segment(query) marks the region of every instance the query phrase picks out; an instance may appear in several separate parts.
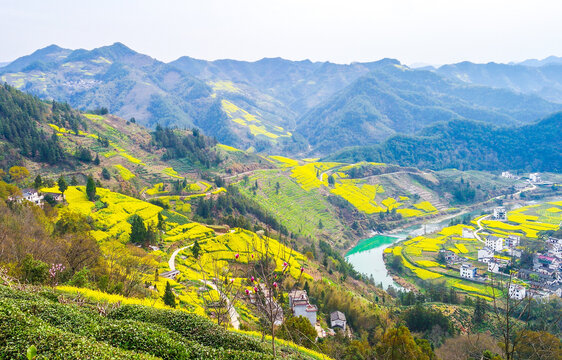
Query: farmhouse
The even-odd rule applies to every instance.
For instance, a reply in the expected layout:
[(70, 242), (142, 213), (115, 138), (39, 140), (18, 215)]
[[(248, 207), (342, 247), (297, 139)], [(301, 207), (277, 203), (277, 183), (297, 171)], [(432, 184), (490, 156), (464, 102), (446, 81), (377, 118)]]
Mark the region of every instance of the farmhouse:
[(475, 238), (475, 236), (473, 230), (467, 228), (463, 228), (462, 231), (462, 237), (465, 238)]
[(513, 174), (508, 171), (503, 171), (501, 175), (501, 177), (510, 179), (514, 179), (516, 177)]
[(506, 240), (505, 243), (506, 247), (510, 248), (514, 248), (520, 245), (520, 237), (515, 235), (509, 235)]
[(509, 289), (509, 297), (513, 299), (520, 300), (524, 299), (526, 295), (526, 291), (525, 287), (522, 286), (517, 284), (510, 284)]
[(62, 193), (46, 192), (42, 192), (43, 196), (46, 197), (50, 197), (55, 201), (58, 203), (62, 202), (64, 200), (64, 196)]
[(308, 319), (313, 326), (316, 324), (318, 310), (316, 306), (309, 303), (309, 299), (306, 290), (294, 290), (289, 293), (289, 306), (292, 310), (295, 317), (302, 316)]
[(473, 265), (468, 263), (465, 263), (461, 265), (460, 270), (460, 276), (466, 278), (470, 279), (474, 279), (476, 276), (477, 269)]
[(485, 246), (496, 252), (500, 252), (503, 248), (504, 239), (493, 235), (491, 235), (487, 237), (485, 242)]
[(496, 220), (507, 220), (507, 215), (505, 207), (495, 207), (493, 211), (493, 218)]
[(541, 178), (539, 173), (531, 173), (529, 176), (530, 181), (534, 183), (536, 183), (541, 182)]
[(334, 328), (339, 328), (345, 331), (346, 329), (346, 318), (344, 314), (339, 311), (335, 311), (330, 314), (330, 319), (331, 327)]
[(501, 263), (501, 262), (494, 258), (492, 258), (488, 263), (488, 271), (494, 273), (499, 273), (501, 270), (505, 265)]
[(478, 261), (482, 262), (487, 263), (492, 259), (493, 259), (494, 253), (494, 251), (488, 247), (485, 246), (484, 248), (478, 250)]
[(22, 194), (21, 196), (17, 195), (18, 196), (10, 197), (9, 200), (11, 201), (15, 201), (19, 203), (20, 203), (25, 200), (30, 202), (36, 205), (42, 205), (43, 200), (43, 196), (38, 193), (36, 189), (27, 188), (21, 190)]

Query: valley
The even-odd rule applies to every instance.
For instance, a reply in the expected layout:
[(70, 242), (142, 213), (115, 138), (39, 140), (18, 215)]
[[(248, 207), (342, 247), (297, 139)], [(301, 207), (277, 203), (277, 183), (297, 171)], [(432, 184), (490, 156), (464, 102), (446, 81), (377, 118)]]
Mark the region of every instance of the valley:
[[(0, 68), (0, 184), (0, 358), (20, 358), (29, 351), (37, 351), (39, 358), (238, 359), (387, 359), (396, 342), (404, 345), (413, 359), (438, 359), (436, 354), (452, 348), (447, 343), (479, 334), (494, 345), (506, 330), (514, 338), (560, 333), (560, 230), (562, 207), (562, 119), (559, 99), (541, 92), (461, 80), (466, 76), (443, 68), (416, 70), (390, 59), (345, 65), (274, 58), (251, 62), (227, 60), (206, 61), (183, 57), (166, 64), (118, 43), (91, 50), (70, 50), (51, 45)], [(534, 309), (523, 317), (525, 302)]]

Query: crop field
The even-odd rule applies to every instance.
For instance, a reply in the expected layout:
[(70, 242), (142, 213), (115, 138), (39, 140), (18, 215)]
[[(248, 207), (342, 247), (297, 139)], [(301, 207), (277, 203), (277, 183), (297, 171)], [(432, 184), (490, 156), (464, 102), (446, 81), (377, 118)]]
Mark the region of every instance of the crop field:
[(527, 206), (508, 212), (507, 217), (508, 221), (487, 220), (483, 220), (482, 223), (488, 231), (503, 236), (514, 235), (523, 236), (530, 238), (537, 238), (540, 231), (556, 230), (562, 221), (562, 204), (555, 202)]
[[(279, 170), (260, 170), (251, 175), (247, 183), (239, 182), (238, 187), (244, 195), (259, 202), (264, 209), (285, 224), (290, 232), (299, 233), (305, 236), (318, 236), (329, 233), (334, 241), (341, 239), (344, 227), (332, 212), (332, 208), (328, 201), (321, 194), (311, 191), (307, 191), (287, 177)], [(255, 196), (251, 188), (256, 180), (259, 186)], [(276, 183), (279, 183), (280, 191), (276, 191)], [(323, 228), (318, 227), (321, 220)]]
[(135, 177), (135, 174), (130, 171), (130, 170), (119, 164), (117, 164), (113, 166), (116, 168), (123, 180), (127, 181)]
[[(446, 268), (437, 262), (437, 254), (440, 249), (448, 249), (476, 265), (480, 270), (485, 272), (487, 268), (480, 263), (475, 262), (477, 258), (477, 251), (483, 247), (483, 243), (474, 238), (463, 238), (463, 229), (474, 231), (475, 227), (461, 224), (447, 227), (436, 233), (416, 237), (399, 243), (393, 247), (385, 249), (385, 253), (391, 253), (396, 256), (400, 256), (405, 267), (409, 269), (415, 277), (425, 280), (430, 280), (445, 277), (447, 284), (462, 292), (488, 300), (492, 300), (493, 290), (485, 284), (460, 279), (458, 272)], [(513, 234), (530, 238), (535, 238), (541, 230), (554, 230), (559, 228), (558, 216), (562, 213), (562, 203), (551, 202), (542, 204), (527, 206), (508, 212), (508, 221), (482, 220), (482, 224), (487, 231), (500, 236), (505, 236)], [(495, 254), (498, 259), (511, 260), (507, 256)], [(472, 220), (474, 224), (486, 214)], [(425, 210), (432, 210), (428, 205), (422, 205)]]
[(261, 135), (267, 138), (274, 140), (280, 137), (291, 137), (292, 133), (284, 130), (284, 129), (278, 126), (270, 124), (264, 121), (257, 116), (252, 114), (229, 101), (222, 99), (221, 104), (223, 109), (229, 118), (235, 123), (248, 129), (253, 135), (257, 136)]

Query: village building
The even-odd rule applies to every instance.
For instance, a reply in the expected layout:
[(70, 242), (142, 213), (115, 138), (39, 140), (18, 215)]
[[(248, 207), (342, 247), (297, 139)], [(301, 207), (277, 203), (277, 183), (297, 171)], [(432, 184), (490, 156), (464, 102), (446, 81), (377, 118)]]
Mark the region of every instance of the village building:
[(503, 171), (501, 175), (501, 177), (511, 179), (515, 178), (515, 176), (513, 174), (508, 171)]
[(520, 245), (520, 237), (515, 235), (510, 235), (506, 238), (505, 242), (505, 246), (509, 248), (514, 248)]
[(42, 195), (45, 197), (49, 196), (50, 197), (55, 201), (58, 203), (63, 202), (64, 200), (64, 196), (62, 193), (48, 192), (42, 192)]
[(503, 238), (492, 235), (491, 235), (487, 237), (485, 242), (485, 246), (496, 252), (500, 252), (503, 248), (504, 239)]
[(481, 249), (478, 250), (478, 261), (481, 262), (488, 263), (494, 256), (494, 251), (488, 247), (487, 248), (486, 246)]
[(346, 318), (344, 314), (339, 311), (335, 311), (330, 314), (330, 323), (332, 328), (339, 328), (345, 331), (346, 329)]
[(318, 308), (314, 305), (310, 304), (308, 296), (306, 290), (294, 290), (289, 293), (289, 307), (292, 311), (294, 317), (302, 316), (308, 319), (313, 326), (316, 325)]
[(460, 270), (460, 276), (469, 279), (473, 279), (476, 277), (477, 271), (476, 267), (469, 263), (465, 263), (461, 265)]
[(504, 267), (504, 263), (503, 265), (501, 262), (494, 258), (492, 258), (488, 263), (488, 271), (494, 273), (500, 273), (502, 268)]
[(521, 285), (517, 284), (510, 284), (508, 292), (509, 293), (509, 297), (513, 299), (520, 300), (524, 299), (526, 295), (526, 288)]
[(462, 237), (465, 238), (475, 238), (475, 235), (473, 230), (468, 228), (463, 228), (462, 231)]
[(507, 220), (507, 213), (505, 207), (495, 207), (493, 211), (493, 218), (496, 220)]
[(529, 176), (530, 181), (534, 183), (538, 183), (541, 182), (541, 178), (539, 173), (531, 173)]

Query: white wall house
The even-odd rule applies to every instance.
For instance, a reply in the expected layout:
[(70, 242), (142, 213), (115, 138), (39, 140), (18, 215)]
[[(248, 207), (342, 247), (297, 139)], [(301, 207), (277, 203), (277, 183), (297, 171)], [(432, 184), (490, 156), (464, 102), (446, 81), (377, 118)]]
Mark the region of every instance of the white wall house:
[(516, 284), (510, 284), (509, 289), (509, 294), (510, 298), (518, 300), (521, 300), (525, 298), (526, 294), (526, 288), (520, 285)]
[(507, 246), (505, 247), (513, 248), (519, 246), (520, 242), (520, 237), (515, 235), (509, 235), (506, 239), (505, 245)]
[(539, 173), (531, 173), (529, 176), (530, 181), (536, 183), (541, 182), (541, 178)]
[(460, 270), (460, 276), (466, 278), (470, 279), (474, 279), (476, 277), (476, 273), (477, 269), (472, 265), (468, 263), (465, 263), (461, 265)]
[(494, 251), (488, 247), (484, 247), (484, 248), (478, 250), (478, 261), (482, 262), (487, 263), (492, 259), (493, 259), (494, 253)]
[(504, 239), (500, 237), (497, 237), (493, 235), (491, 235), (487, 237), (485, 242), (485, 246), (496, 252), (500, 252), (503, 248)]
[(499, 273), (500, 271), (500, 263), (494, 259), (493, 259), (488, 262), (488, 271), (494, 273)]
[(471, 229), (467, 228), (463, 228), (462, 231), (462, 238), (475, 238), (474, 231)]
[(496, 207), (493, 212), (493, 216), (495, 220), (507, 220), (507, 213), (505, 207)]
[(312, 325), (312, 326), (316, 326), (317, 316), (317, 312), (318, 310), (316, 306), (309, 303), (309, 299), (306, 290), (294, 290), (289, 293), (289, 306), (292, 310), (295, 317), (302, 316), (308, 319)]

